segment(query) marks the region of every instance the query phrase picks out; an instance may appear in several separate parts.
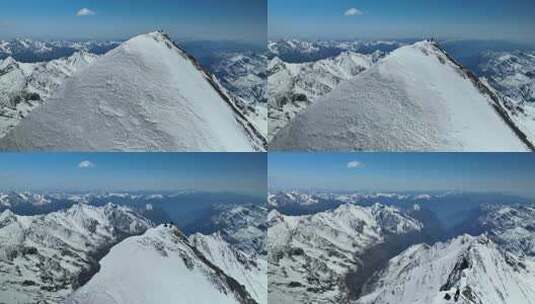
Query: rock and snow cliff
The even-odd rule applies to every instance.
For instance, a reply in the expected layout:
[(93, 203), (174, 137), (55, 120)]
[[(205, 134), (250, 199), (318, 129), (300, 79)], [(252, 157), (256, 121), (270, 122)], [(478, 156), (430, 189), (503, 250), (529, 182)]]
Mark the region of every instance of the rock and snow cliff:
[(7, 210), (0, 214), (0, 290), (0, 303), (39, 303), (43, 301), (50, 303), (58, 303), (82, 284), (99, 269), (98, 260), (113, 245), (128, 236), (143, 233), (151, 224), (127, 208), (109, 204), (103, 207), (95, 207), (78, 204), (66, 210), (37, 216), (18, 216)]
[(421, 230), (422, 226), (419, 222), (402, 214), (397, 209), (377, 204), (371, 207), (364, 207), (348, 204), (338, 207), (337, 209), (306, 216), (285, 216), (274, 210), (268, 215), (268, 253), (269, 299), (275, 303), (341, 303), (348, 301), (350, 292), (345, 281), (347, 274), (367, 265), (362, 265), (366, 251), (377, 245), (384, 243), (386, 238), (390, 236), (398, 236)]

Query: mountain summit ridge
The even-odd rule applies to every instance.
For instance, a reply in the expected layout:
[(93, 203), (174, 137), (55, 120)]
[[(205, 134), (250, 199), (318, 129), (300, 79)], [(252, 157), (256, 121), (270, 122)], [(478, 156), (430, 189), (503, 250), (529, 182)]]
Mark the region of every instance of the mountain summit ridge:
[[(531, 145), (500, 109), (500, 105), (495, 101), (496, 96), (469, 72), (454, 60), (433, 41), (422, 41), (408, 46), (404, 46), (394, 51), (366, 71), (345, 82), (318, 100), (277, 134), (271, 143), (273, 149), (280, 150), (294, 149), (307, 150), (327, 150), (436, 151), (530, 151)], [(488, 135), (489, 130), (493, 130), (493, 136)]]
[(194, 58), (178, 47), (163, 32), (154, 32), (134, 37), (102, 56), (87, 68), (67, 80), (47, 103), (35, 110), (0, 141), (0, 146), (5, 150), (51, 150), (164, 151), (250, 151), (263, 149), (263, 138), (236, 107), (218, 85), (215, 79), (202, 68)]

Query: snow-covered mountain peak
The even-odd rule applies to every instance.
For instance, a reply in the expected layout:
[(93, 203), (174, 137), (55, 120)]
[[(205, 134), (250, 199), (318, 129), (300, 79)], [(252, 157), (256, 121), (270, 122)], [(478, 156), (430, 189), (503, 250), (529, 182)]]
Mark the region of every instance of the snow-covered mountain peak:
[[(96, 303), (106, 304), (125, 303), (162, 303), (175, 301), (178, 293), (184, 303), (198, 303), (202, 304), (217, 303), (248, 304), (257, 303), (249, 294), (243, 285), (228, 275), (219, 267), (208, 259), (201, 251), (194, 247), (186, 237), (173, 225), (164, 224), (146, 231), (143, 235), (128, 238), (111, 249), (109, 254), (101, 260), (101, 269), (88, 283), (78, 290), (65, 303), (89, 304)], [(138, 275), (141, 273), (158, 273), (157, 277)]]
[(101, 57), (85, 69), (67, 80), (47, 103), (35, 110), (6, 136), (0, 144), (4, 149), (31, 150), (125, 150), (250, 151), (262, 148), (254, 128), (235, 106), (210, 74), (206, 73), (193, 58), (178, 48), (162, 33), (155, 32), (134, 37)]
[(344, 204), (335, 209), (305, 216), (288, 216), (272, 211), (268, 225), (269, 276), (273, 278), (269, 283), (270, 299), (278, 303), (348, 303), (348, 288), (346, 281), (346, 275), (363, 267), (361, 255), (365, 255), (368, 250), (383, 243), (390, 237), (402, 237), (407, 233), (416, 233), (421, 229), (421, 225), (415, 220), (407, 216), (402, 219), (395, 209), (377, 206), (367, 207), (350, 204)]
[(367, 294), (355, 302), (360, 304), (383, 303), (434, 303), (438, 304), (456, 302), (469, 304), (480, 303), (531, 303), (535, 292), (531, 285), (533, 283), (532, 272), (528, 267), (513, 256), (504, 254), (497, 245), (486, 235), (477, 236), (461, 235), (447, 242), (437, 243), (432, 246), (420, 244), (409, 248), (399, 255), (391, 259), (386, 268), (366, 286)]
[(372, 213), (380, 224), (385, 233), (398, 234), (406, 233), (412, 231), (417, 231), (422, 229), (423, 225), (418, 221), (414, 219), (410, 218), (403, 214), (399, 209), (392, 206), (387, 206), (379, 203), (375, 203), (372, 207)]
[(17, 63), (17, 61), (12, 57), (10, 56), (4, 59), (5, 60), (0, 61), (0, 70), (2, 70), (9, 66)]
[[(58, 303), (92, 276), (98, 269), (98, 257), (104, 253), (117, 242), (128, 236), (141, 233), (151, 226), (149, 222), (128, 209), (122, 208), (94, 207), (80, 204), (68, 209), (43, 215), (29, 216), (14, 215), (9, 211), (4, 211), (0, 217), (0, 241), (2, 245), (0, 249), (0, 287), (1, 300), (10, 303), (35, 303), (42, 301), (53, 303)], [(2, 292), (9, 289), (8, 295)]]
[(267, 261), (256, 254), (246, 253), (233, 246), (226, 241), (224, 236), (221, 232), (217, 232), (210, 235), (205, 235), (197, 233), (189, 237), (191, 244), (205, 256), (211, 262), (227, 274), (236, 279), (240, 284), (244, 285), (246, 289), (258, 303), (267, 304)]
[[(394, 51), (367, 70), (338, 86), (331, 92), (321, 97), (278, 133), (271, 143), (273, 149), (324, 150), (356, 150), (407, 151), (411, 150), (500, 151), (527, 151), (530, 146), (525, 137), (514, 125), (499, 103), (497, 96), (471, 73), (457, 63), (435, 43), (426, 41), (402, 47)], [(491, 137), (488, 130), (493, 130)]]
[(357, 53), (350, 51), (345, 51), (334, 57), (311, 62), (301, 63), (288, 63), (283, 61), (278, 57), (274, 57), (270, 62), (268, 66), (268, 102), (270, 106), (269, 119), (270, 136), (276, 134), (280, 128), (284, 127), (293, 117), (305, 109), (319, 97), (326, 94), (332, 90), (342, 82), (354, 77), (371, 66), (377, 59), (376, 55), (366, 55)]
[(267, 222), (270, 222), (282, 218), (282, 215), (278, 210), (274, 209), (268, 213), (267, 220)]
[(0, 213), (0, 224), (14, 217), (16, 215), (9, 209), (7, 209)]

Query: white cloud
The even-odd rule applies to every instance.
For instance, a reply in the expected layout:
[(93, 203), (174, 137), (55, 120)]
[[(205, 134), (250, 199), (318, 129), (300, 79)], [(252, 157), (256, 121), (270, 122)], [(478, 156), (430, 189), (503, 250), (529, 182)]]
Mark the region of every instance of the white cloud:
[(85, 161), (82, 161), (78, 164), (78, 168), (83, 168), (81, 169), (90, 168), (94, 168), (95, 166), (95, 164), (90, 161), (87, 160), (83, 160)]
[(360, 168), (364, 167), (364, 164), (358, 161), (351, 161), (347, 163), (347, 168), (352, 169), (356, 168)]
[(88, 8), (83, 8), (81, 9), (77, 12), (76, 16), (88, 16), (95, 15), (95, 12), (92, 10)]
[(351, 8), (347, 10), (344, 14), (346, 16), (355, 16), (362, 15), (363, 13), (362, 11), (356, 8)]

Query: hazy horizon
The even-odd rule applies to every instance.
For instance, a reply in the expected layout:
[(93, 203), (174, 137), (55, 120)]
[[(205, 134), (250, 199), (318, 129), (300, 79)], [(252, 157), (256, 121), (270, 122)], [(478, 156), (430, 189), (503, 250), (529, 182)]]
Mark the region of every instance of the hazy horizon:
[(323, 191), (374, 192), (419, 192), (454, 191), (480, 193), (501, 193), (535, 199), (535, 190), (532, 186), (535, 175), (535, 156), (529, 154), (507, 153), (491, 154), (479, 153), (316, 153), (273, 153), (268, 156), (268, 190), (281, 189), (319, 189)]
[(207, 192), (224, 192), (265, 197), (267, 189), (266, 155), (258, 153), (104, 153), (3, 153), (0, 157), (0, 191), (68, 192), (144, 192), (192, 190)]
[(407, 2), (390, 1), (388, 0), (355, 2), (350, 0), (342, 0), (334, 2), (327, 2), (320, 0), (296, 0), (290, 1), (274, 0), (268, 2), (268, 39), (287, 37), (298, 37), (312, 39), (383, 39), (397, 39), (434, 37), (440, 39), (469, 39), (502, 40), (535, 44), (535, 38), (532, 34), (532, 30), (535, 26), (535, 2), (527, 0), (515, 0), (509, 1), (493, 0), (489, 1), (477, 0), (467, 2), (459, 0), (437, 2), (433, 1), (418, 0)]
[(256, 44), (265, 43), (267, 22), (266, 0), (229, 0), (225, 1), (209, 0), (188, 1), (184, 0), (171, 1), (160, 0), (150, 1), (140, 0), (108, 1), (101, 0), (93, 1), (85, 0), (81, 1), (55, 0), (48, 1), (22, 0), (4, 5), (0, 15), (0, 38), (5, 40), (24, 37), (35, 39), (94, 40), (125, 40), (136, 35), (162, 29), (176, 39), (223, 40), (246, 42)]

